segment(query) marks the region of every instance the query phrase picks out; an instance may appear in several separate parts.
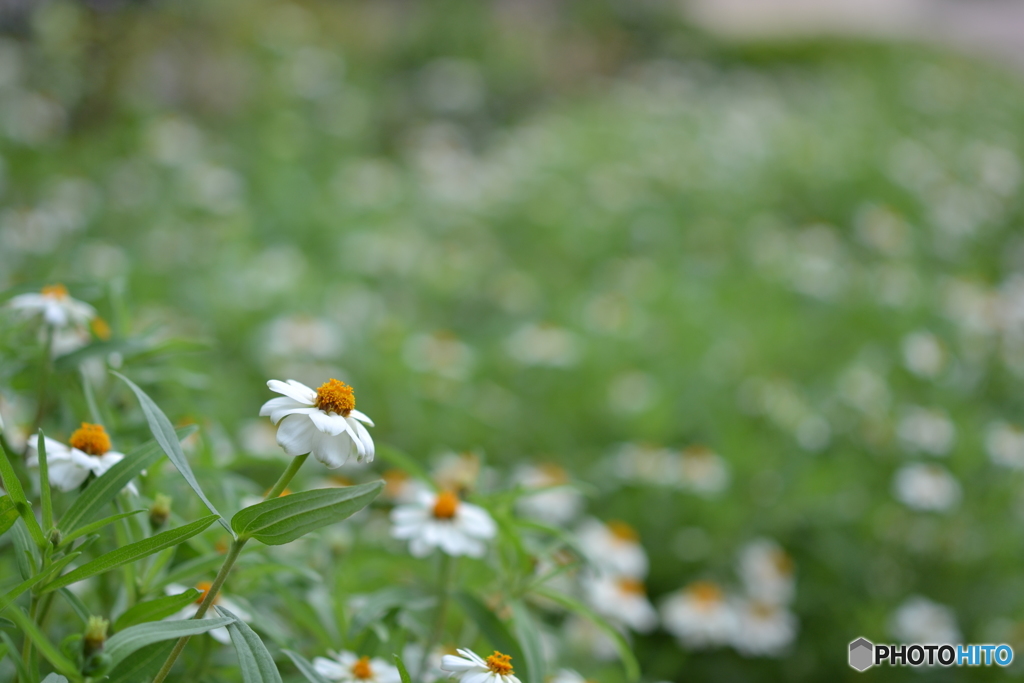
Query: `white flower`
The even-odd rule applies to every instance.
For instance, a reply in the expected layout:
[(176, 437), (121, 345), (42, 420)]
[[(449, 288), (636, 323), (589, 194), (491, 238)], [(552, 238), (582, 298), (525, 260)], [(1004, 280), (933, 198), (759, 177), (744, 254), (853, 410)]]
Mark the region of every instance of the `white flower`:
[(23, 312), (29, 315), (41, 315), (46, 323), (55, 328), (62, 328), (72, 325), (85, 325), (97, 315), (95, 309), (90, 305), (70, 297), (67, 288), (60, 284), (44, 286), (40, 293), (27, 293), (13, 297), (8, 303), (9, 307)]
[(400, 675), (396, 667), (379, 658), (370, 659), (366, 656), (360, 657), (353, 653), (344, 651), (339, 653), (331, 653), (333, 658), (315, 657), (312, 663), (317, 673), (331, 681), (342, 681), (348, 683), (397, 683), (401, 680)]
[(547, 683), (587, 683), (587, 679), (577, 672), (569, 669), (561, 669), (548, 679)]
[[(109, 437), (101, 425), (82, 423), (81, 427), (72, 434), (68, 446), (46, 436), (45, 443), (49, 483), (61, 491), (71, 491), (79, 487), (91, 473), (99, 477), (125, 457), (122, 453), (112, 451)], [(38, 467), (39, 462), (35, 438), (29, 438), (28, 467)], [(133, 483), (129, 483), (125, 488), (134, 493), (138, 493)]]
[(382, 496), (386, 499), (397, 504), (407, 504), (414, 503), (418, 495), (422, 492), (429, 492), (428, 485), (418, 479), (412, 478), (404, 471), (397, 469), (388, 469), (381, 474), (385, 484)]
[(631, 526), (619, 521), (611, 521), (606, 524), (594, 519), (589, 519), (577, 530), (581, 547), (593, 564), (607, 574), (642, 579), (648, 572), (649, 564), (647, 555), (639, 540), (639, 535)]
[(654, 629), (658, 622), (657, 613), (647, 597), (643, 583), (639, 580), (631, 577), (602, 575), (588, 577), (583, 584), (589, 601), (592, 607), (604, 616), (621, 623), (639, 632), (646, 633)]
[(449, 678), (458, 678), (461, 683), (520, 683), (518, 678), (514, 674), (510, 656), (502, 654), (496, 651), (485, 660), (469, 650), (457, 649), (458, 655), (446, 655), (442, 658), (441, 669), (449, 674)]
[(905, 601), (891, 617), (890, 630), (901, 642), (928, 644), (956, 643), (961, 641), (961, 635), (958, 628), (955, 615), (952, 609), (920, 596), (912, 596)]
[(355, 452), (358, 462), (371, 462), (375, 453), (373, 441), (362, 423), (374, 426), (369, 417), (355, 409), (355, 398), (351, 387), (335, 379), (330, 379), (315, 391), (293, 379), (286, 382), (271, 379), (267, 384), (271, 390), (284, 396), (267, 401), (260, 410), (260, 416), (269, 416), (274, 424), (278, 424), (277, 441), (289, 456), (296, 456), (310, 453), (330, 469), (341, 467)]
[(927, 409), (915, 406), (911, 406), (906, 409), (897, 426), (897, 434), (900, 440), (907, 449), (913, 451), (919, 451), (938, 456), (946, 455), (952, 447), (955, 439), (956, 431), (953, 423), (945, 412), (940, 409)]
[(937, 338), (932, 334), (926, 331), (919, 331), (906, 336), (902, 341), (902, 350), (905, 366), (916, 375), (926, 378), (933, 378), (941, 372), (945, 362), (945, 356), (942, 346)]
[(445, 652), (441, 647), (436, 647), (430, 651), (425, 663), (425, 674), (420, 676), (420, 668), (423, 658), (423, 645), (414, 642), (405, 644), (402, 653), (402, 659), (412, 679), (417, 680), (434, 681), (444, 676), (444, 672), (440, 669), (441, 662)]
[(452, 556), (467, 555), (473, 557), (482, 557), (486, 548), (485, 542), (495, 536), (497, 528), (489, 513), (481, 507), (460, 501), (454, 493), (444, 491), (437, 494), (424, 491), (418, 493), (415, 503), (396, 507), (391, 513), (392, 528), (391, 534), (394, 538), (408, 540), (410, 552), (417, 557), (427, 556), (434, 548), (439, 548), (445, 553)]
[(683, 451), (680, 463), (681, 476), (684, 486), (697, 493), (707, 495), (713, 495), (719, 493), (725, 489), (729, 482), (729, 473), (725, 462), (721, 456), (704, 446), (691, 446)]
[[(186, 620), (194, 618), (213, 583), (206, 581), (201, 581), (194, 587), (201, 592), (194, 603), (188, 605), (178, 612), (167, 618), (169, 620)], [(212, 606), (221, 606), (234, 614), (240, 619), (249, 623), (253, 618), (247, 611), (221, 591), (215, 596)], [(226, 627), (220, 627), (207, 631), (213, 638), (224, 645), (231, 642), (230, 635)], [(187, 586), (173, 583), (164, 587), (165, 595), (179, 595), (188, 590)], [(215, 616), (207, 612), (207, 618)]]
[(950, 473), (940, 466), (929, 464), (911, 464), (902, 468), (896, 473), (893, 484), (893, 490), (895, 497), (910, 508), (927, 511), (944, 511), (953, 507), (959, 502), (961, 495), (961, 485)]
[(726, 599), (721, 589), (714, 582), (700, 581), (693, 583), (668, 597), (661, 606), (662, 617), (665, 628), (676, 637), (683, 645), (694, 649), (733, 643), (738, 626), (736, 610)]
[(795, 587), (792, 559), (777, 543), (769, 539), (757, 539), (746, 545), (740, 553), (739, 566), (738, 570), (748, 594), (758, 602), (773, 605), (788, 604), (793, 598)]
[(564, 525), (573, 519), (581, 510), (584, 504), (583, 496), (579, 491), (571, 486), (567, 473), (562, 468), (549, 462), (538, 466), (525, 466), (518, 469), (514, 477), (517, 482), (527, 488), (544, 490), (520, 497), (516, 504), (517, 509), (522, 515), (556, 525)]
[(986, 450), (993, 463), (1014, 469), (1024, 469), (1024, 431), (1014, 425), (1000, 421), (991, 424), (987, 429), (985, 440)]
[(737, 651), (746, 656), (781, 656), (795, 638), (797, 630), (797, 619), (791, 612), (777, 606), (754, 601), (746, 601), (737, 609), (738, 621), (733, 645)]

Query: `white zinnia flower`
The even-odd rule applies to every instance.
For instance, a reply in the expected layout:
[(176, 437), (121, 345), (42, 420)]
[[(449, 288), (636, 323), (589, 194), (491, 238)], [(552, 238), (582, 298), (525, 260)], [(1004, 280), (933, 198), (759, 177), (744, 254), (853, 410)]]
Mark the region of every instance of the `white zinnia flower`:
[(987, 429), (985, 440), (986, 450), (993, 463), (1013, 469), (1024, 469), (1024, 431), (1018, 427), (1002, 421), (992, 423)]
[(895, 497), (910, 508), (927, 511), (944, 511), (953, 507), (959, 502), (961, 495), (961, 485), (946, 469), (936, 465), (915, 463), (902, 468), (896, 473), (893, 484), (893, 490)]
[(606, 573), (640, 579), (646, 576), (649, 565), (647, 554), (639, 541), (639, 535), (633, 528), (624, 522), (612, 521), (606, 524), (594, 519), (589, 519), (577, 530), (581, 547), (592, 563)]
[(746, 656), (780, 656), (796, 637), (797, 627), (797, 618), (787, 610), (778, 606), (754, 601), (742, 603), (738, 610), (738, 625), (733, 644), (736, 650)]
[(72, 325), (85, 325), (97, 315), (95, 309), (90, 305), (70, 297), (67, 288), (61, 284), (44, 286), (39, 293), (28, 293), (15, 296), (8, 302), (8, 306), (14, 309), (19, 310), (29, 315), (41, 315), (46, 323), (55, 328), (62, 328)]
[(374, 426), (369, 417), (355, 409), (355, 398), (351, 387), (337, 379), (330, 379), (315, 391), (293, 379), (286, 382), (268, 380), (268, 388), (284, 396), (267, 401), (260, 410), (260, 416), (270, 416), (273, 423), (278, 424), (277, 442), (290, 457), (310, 453), (329, 468), (333, 469), (341, 466), (355, 453), (359, 462), (372, 462), (375, 453), (373, 441), (362, 423)]
[(331, 653), (333, 659), (321, 657), (315, 657), (312, 663), (317, 673), (331, 681), (342, 681), (348, 683), (398, 683), (401, 679), (398, 669), (394, 666), (379, 658), (370, 659), (367, 655), (360, 657), (353, 653), (344, 651), (339, 653)]
[[(186, 620), (194, 618), (212, 585), (210, 581), (201, 581), (194, 587), (202, 593), (193, 602), (166, 619), (170, 620)], [(214, 598), (212, 606), (222, 606), (243, 621), (249, 622), (253, 619), (250, 613), (220, 591)], [(226, 627), (220, 627), (208, 631), (209, 635), (222, 644), (227, 644), (231, 642), (230, 635)], [(188, 590), (188, 586), (172, 583), (164, 587), (165, 595), (179, 595)], [(207, 617), (215, 616), (208, 612)]]
[[(49, 437), (44, 438), (47, 458), (48, 477), (51, 485), (64, 492), (71, 491), (80, 486), (88, 477), (90, 473), (100, 476), (124, 458), (123, 454), (111, 450), (111, 440), (101, 425), (83, 422), (80, 428), (72, 433), (68, 446)], [(37, 448), (35, 439), (29, 439), (28, 467), (38, 467), (39, 463)], [(133, 493), (137, 493), (134, 484), (130, 483), (125, 487)]]
[(795, 589), (793, 562), (789, 555), (775, 542), (769, 539), (762, 538), (754, 540), (745, 546), (740, 554), (738, 570), (748, 594), (758, 602), (774, 605), (786, 604), (792, 600)]
[(520, 683), (518, 678), (514, 674), (510, 656), (496, 651), (485, 659), (468, 650), (458, 649), (458, 656), (452, 655), (445, 655), (442, 659), (441, 669), (449, 674), (449, 678), (458, 678), (461, 683)]
[(639, 579), (623, 576), (605, 576), (589, 576), (583, 583), (589, 601), (593, 608), (606, 617), (623, 624), (639, 632), (645, 633), (654, 629), (658, 622), (657, 613), (647, 597), (643, 583)]
[(916, 406), (909, 406), (897, 424), (897, 435), (904, 446), (911, 451), (919, 451), (938, 456), (944, 456), (950, 451), (954, 444), (956, 433), (955, 425), (942, 409), (928, 409)]
[(956, 643), (961, 641), (961, 636), (953, 609), (920, 596), (912, 596), (905, 601), (891, 617), (890, 630), (901, 642), (929, 644)]
[(390, 516), (393, 524), (391, 535), (398, 539), (409, 540), (409, 550), (416, 557), (426, 556), (435, 548), (440, 548), (445, 553), (452, 556), (466, 555), (472, 557), (482, 557), (486, 548), (485, 542), (495, 536), (497, 529), (495, 522), (486, 510), (478, 506), (463, 502), (453, 493), (446, 491), (436, 494), (422, 490), (418, 495), (415, 503), (399, 506), (393, 509)]
[(738, 625), (736, 612), (733, 606), (728, 602), (719, 586), (709, 581), (698, 581), (669, 596), (662, 605), (662, 617), (665, 628), (677, 638), (685, 646), (692, 648), (700, 648), (733, 643)]
[(526, 488), (543, 490), (520, 497), (515, 505), (521, 515), (559, 526), (567, 523), (577, 516), (585, 502), (582, 494), (570, 484), (569, 478), (564, 469), (552, 463), (545, 463), (537, 466), (523, 466), (516, 472), (515, 480)]

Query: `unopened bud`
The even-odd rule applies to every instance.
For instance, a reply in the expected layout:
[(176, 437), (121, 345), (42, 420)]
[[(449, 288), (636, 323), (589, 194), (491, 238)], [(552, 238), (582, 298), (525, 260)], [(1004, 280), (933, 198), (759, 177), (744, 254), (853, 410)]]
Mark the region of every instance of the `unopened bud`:
[(90, 616), (87, 623), (83, 638), (83, 652), (86, 658), (103, 649), (107, 637), (107, 633), (109, 626), (109, 621), (101, 617)]
[(49, 533), (49, 542), (55, 547), (59, 546), (62, 540), (62, 534), (61, 530), (57, 528), (52, 528)]
[(156, 529), (164, 525), (170, 516), (172, 499), (164, 494), (157, 494), (154, 502), (150, 509), (149, 517), (152, 528)]

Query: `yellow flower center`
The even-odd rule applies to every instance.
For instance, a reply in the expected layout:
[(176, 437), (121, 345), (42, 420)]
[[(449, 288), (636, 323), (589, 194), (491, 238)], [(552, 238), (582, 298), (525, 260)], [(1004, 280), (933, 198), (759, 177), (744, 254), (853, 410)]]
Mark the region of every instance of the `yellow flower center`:
[(356, 403), (352, 387), (338, 380), (332, 378), (317, 389), (316, 407), (328, 413), (335, 413), (347, 417), (355, 407)]
[(634, 528), (622, 521), (608, 521), (607, 527), (615, 539), (626, 542), (637, 542), (639, 539), (639, 535)]
[(618, 588), (624, 593), (631, 595), (645, 595), (646, 593), (644, 585), (642, 582), (636, 579), (626, 577), (622, 577), (617, 580)]
[[(208, 581), (202, 581), (196, 584), (196, 589), (202, 592), (201, 593), (196, 600), (194, 604), (201, 604), (206, 598), (212, 586), (212, 583)], [(214, 597), (213, 604), (217, 604), (221, 597), (218, 595)]]
[(42, 288), (41, 292), (44, 296), (60, 300), (68, 298), (69, 294), (67, 289), (63, 284), (59, 284), (47, 285)]
[(112, 331), (108, 323), (103, 318), (96, 316), (90, 321), (89, 325), (96, 337), (102, 340), (109, 340), (112, 335)]
[(565, 470), (561, 467), (553, 463), (543, 463), (537, 467), (547, 480), (549, 485), (555, 485), (568, 483), (569, 478)]
[(721, 601), (723, 596), (721, 589), (715, 583), (708, 581), (700, 581), (692, 583), (687, 589), (687, 592), (696, 599), (702, 609), (710, 609)]
[(354, 678), (362, 680), (373, 679), (373, 672), (370, 663), (370, 658), (367, 656), (362, 656), (351, 666), (351, 671)]
[(80, 428), (72, 433), (69, 443), (72, 447), (92, 456), (101, 456), (106, 453), (111, 449), (111, 442), (102, 425), (96, 424), (91, 424), (83, 422)]
[(492, 655), (486, 658), (486, 665), (490, 671), (500, 676), (512, 675), (514, 672), (511, 663), (511, 656), (503, 654), (495, 650)]
[(438, 519), (452, 519), (455, 515), (459, 505), (459, 500), (455, 494), (449, 491), (443, 491), (437, 497), (433, 509), (433, 516)]

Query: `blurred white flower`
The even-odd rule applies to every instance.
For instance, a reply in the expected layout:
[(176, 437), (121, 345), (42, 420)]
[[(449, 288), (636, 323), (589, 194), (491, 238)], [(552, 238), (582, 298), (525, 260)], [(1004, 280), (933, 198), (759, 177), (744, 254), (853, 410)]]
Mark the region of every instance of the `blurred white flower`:
[(413, 642), (405, 645), (402, 652), (402, 658), (411, 678), (415, 681), (419, 680), (434, 681), (444, 676), (444, 672), (440, 669), (441, 661), (446, 652), (440, 647), (436, 647), (429, 653), (425, 665), (426, 672), (420, 676), (420, 667), (423, 657), (423, 645)]
[(961, 495), (961, 487), (958, 481), (945, 469), (937, 465), (916, 463), (904, 466), (896, 473), (893, 484), (893, 489), (895, 497), (910, 508), (926, 511), (944, 511), (952, 508), (959, 502)]
[(552, 463), (545, 463), (538, 465), (527, 465), (519, 467), (514, 476), (516, 482), (529, 489), (545, 489), (539, 492), (522, 496), (517, 500), (516, 507), (520, 514), (555, 525), (563, 525), (574, 519), (582, 509), (584, 504), (583, 494), (571, 485), (568, 475), (564, 469)]
[(582, 675), (575, 671), (567, 669), (560, 669), (548, 679), (547, 683), (587, 683), (587, 680)]
[(315, 657), (312, 663), (315, 670), (326, 679), (333, 681), (341, 681), (347, 683), (398, 683), (401, 679), (398, 668), (379, 658), (360, 657), (351, 652), (343, 651), (339, 653), (330, 653), (332, 658)]
[(701, 446), (691, 446), (683, 451), (680, 463), (681, 478), (685, 487), (699, 494), (712, 495), (719, 493), (725, 489), (729, 482), (729, 473), (724, 459), (707, 447)]
[(912, 452), (920, 451), (933, 455), (947, 455), (955, 442), (956, 431), (955, 426), (946, 413), (940, 409), (928, 409), (917, 406), (909, 406), (903, 412), (896, 429), (897, 435), (903, 446)]
[(639, 579), (623, 576), (598, 575), (587, 577), (582, 583), (589, 602), (593, 608), (604, 616), (639, 632), (646, 633), (654, 629), (658, 622), (658, 614), (648, 599), (643, 583)]
[(1014, 469), (1024, 469), (1024, 430), (1017, 426), (1002, 421), (998, 421), (989, 425), (986, 431), (985, 442), (987, 452), (992, 462), (996, 464)]
[(646, 576), (649, 566), (647, 554), (640, 542), (638, 533), (629, 525), (620, 521), (611, 521), (606, 524), (594, 519), (588, 519), (582, 524), (577, 533), (581, 548), (587, 555), (589, 560), (600, 570), (610, 575), (641, 579)]
[(75, 299), (70, 296), (66, 287), (60, 283), (43, 287), (39, 293), (28, 293), (15, 296), (6, 305), (27, 315), (40, 315), (47, 324), (55, 328), (63, 328), (72, 325), (83, 326), (89, 323), (96, 315), (95, 309), (90, 305)]
[[(86, 480), (90, 473), (100, 476), (125, 457), (122, 453), (112, 451), (110, 439), (102, 425), (83, 423), (80, 428), (73, 432), (67, 445), (47, 437), (44, 439), (47, 458), (49, 484), (64, 492), (75, 490)], [(39, 464), (36, 438), (28, 438), (28, 467), (38, 468)], [(125, 488), (133, 493), (137, 493), (134, 484), (129, 483)]]
[(608, 458), (609, 466), (616, 477), (622, 481), (653, 485), (681, 487), (680, 455), (671, 449), (644, 444), (627, 443), (622, 445)]
[(918, 331), (903, 338), (901, 346), (905, 366), (914, 374), (926, 378), (935, 378), (942, 370), (945, 363), (945, 353), (939, 340), (932, 334), (926, 331)]
[(793, 598), (795, 590), (794, 569), (792, 558), (773, 540), (761, 538), (746, 544), (740, 554), (738, 571), (748, 595), (758, 602), (773, 605), (788, 604)]
[(576, 363), (579, 356), (578, 342), (571, 332), (549, 324), (529, 324), (520, 328), (510, 336), (506, 344), (507, 351), (514, 359), (524, 365), (559, 367), (567, 367)]
[[(596, 625), (592, 620), (583, 618), (577, 615), (573, 615), (565, 622), (564, 629), (567, 640), (576, 648), (584, 651), (590, 656), (601, 661), (610, 661), (618, 658), (618, 650), (614, 639), (607, 633)], [(614, 624), (617, 628), (621, 629), (620, 625)]]
[(442, 658), (441, 669), (449, 674), (449, 678), (457, 678), (463, 683), (520, 683), (518, 678), (514, 676), (514, 672), (511, 662), (511, 657), (496, 651), (485, 659), (468, 650), (458, 649), (458, 655), (446, 655)]
[(481, 459), (476, 453), (468, 452), (459, 453), (447, 452), (439, 458), (431, 472), (431, 477), (440, 489), (458, 492), (463, 492), (474, 488), (481, 474)]
[(691, 648), (702, 648), (728, 644), (734, 642), (738, 626), (736, 610), (727, 599), (721, 588), (715, 583), (707, 581), (698, 581), (672, 594), (662, 602), (661, 611), (664, 627), (671, 633), (685, 646)]
[(381, 476), (385, 483), (382, 493), (382, 497), (394, 503), (401, 504), (413, 503), (421, 492), (430, 492), (427, 484), (420, 480), (409, 476), (406, 472), (393, 468), (384, 471)]
[(889, 627), (891, 632), (900, 642), (928, 644), (956, 643), (961, 642), (961, 634), (957, 625), (956, 617), (952, 609), (921, 596), (912, 596), (902, 603), (891, 617)]
[(482, 557), (486, 549), (486, 542), (495, 536), (497, 528), (489, 513), (481, 507), (461, 501), (453, 492), (443, 491), (437, 494), (422, 491), (417, 495), (415, 503), (396, 507), (391, 513), (392, 528), (391, 535), (395, 538), (409, 541), (409, 552), (416, 557), (425, 557), (435, 548), (440, 548), (444, 553), (454, 556), (465, 555), (473, 557)]
[(796, 637), (797, 627), (797, 619), (791, 612), (779, 606), (753, 601), (744, 601), (737, 609), (737, 627), (732, 647), (745, 656), (781, 656)]
[(330, 379), (315, 391), (293, 379), (286, 382), (268, 380), (268, 388), (284, 396), (267, 401), (260, 410), (260, 416), (269, 416), (274, 424), (278, 424), (277, 441), (289, 456), (296, 456), (310, 453), (330, 469), (341, 467), (355, 452), (358, 462), (372, 462), (375, 453), (373, 441), (362, 423), (374, 426), (369, 417), (355, 409), (355, 397), (351, 387), (337, 379)]
[[(212, 585), (210, 581), (201, 581), (194, 587), (202, 592), (194, 602), (168, 618), (170, 620), (186, 620), (194, 618)], [(248, 611), (243, 608), (220, 590), (213, 600), (212, 606), (222, 606), (234, 614), (243, 621), (250, 622), (252, 618)], [(231, 642), (230, 635), (226, 627), (220, 627), (208, 631), (209, 635), (222, 644), (227, 644)], [(172, 583), (165, 586), (164, 590), (166, 595), (179, 595), (189, 588), (179, 584)]]
[(341, 333), (332, 321), (306, 315), (290, 315), (275, 318), (266, 327), (261, 337), (264, 341), (264, 351), (268, 356), (288, 358), (297, 355), (305, 355), (319, 360), (335, 356), (341, 349)]
[(403, 350), (403, 359), (411, 369), (422, 372), (431, 372), (450, 379), (465, 379), (470, 373), (475, 359), (471, 348), (457, 339), (452, 333), (445, 331), (428, 334), (413, 335), (406, 343)]

